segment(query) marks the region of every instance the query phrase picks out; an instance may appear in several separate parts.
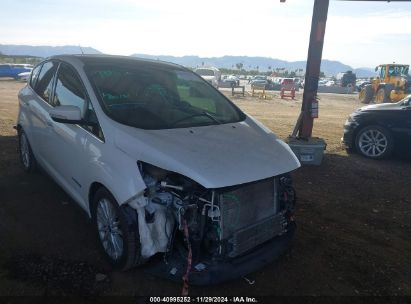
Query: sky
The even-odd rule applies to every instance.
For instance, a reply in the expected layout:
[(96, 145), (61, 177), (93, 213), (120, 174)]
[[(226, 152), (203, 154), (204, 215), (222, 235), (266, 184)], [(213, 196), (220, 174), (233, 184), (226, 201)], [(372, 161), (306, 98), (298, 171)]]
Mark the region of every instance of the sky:
[[(136, 54), (169, 55), (179, 56), (192, 55), (207, 57), (230, 55), (237, 56), (259, 56), (275, 58), (289, 61), (306, 60), (314, 0), (286, 0), (285, 4), (277, 0), (209, 0), (205, 1), (191, 0), (15, 0), (0, 0), (0, 44), (51, 45), (77, 45), (93, 47), (104, 53), (126, 55)], [(411, 2), (340, 1), (330, 0), (329, 11), (322, 59), (337, 60), (356, 68), (363, 67), (374, 67), (379, 64), (392, 62), (411, 64)]]

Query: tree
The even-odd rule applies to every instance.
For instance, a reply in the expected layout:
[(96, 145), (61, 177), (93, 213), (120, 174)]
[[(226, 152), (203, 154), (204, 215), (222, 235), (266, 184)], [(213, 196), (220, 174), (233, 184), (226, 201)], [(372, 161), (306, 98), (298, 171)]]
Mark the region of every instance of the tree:
[(238, 70), (241, 70), (243, 66), (243, 63), (236, 63), (236, 66)]

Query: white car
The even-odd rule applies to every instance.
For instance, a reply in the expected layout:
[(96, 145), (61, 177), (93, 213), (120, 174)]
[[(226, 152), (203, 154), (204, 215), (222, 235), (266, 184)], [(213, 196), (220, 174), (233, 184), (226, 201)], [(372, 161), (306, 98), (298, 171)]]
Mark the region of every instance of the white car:
[(23, 81), (28, 81), (28, 80), (30, 77), (31, 72), (21, 72), (23, 73), (19, 73), (18, 76), (18, 80)]
[(293, 235), (295, 225), (292, 219), (295, 197), (289, 173), (301, 165), (288, 146), (260, 123), (244, 113), (223, 95), (190, 70), (178, 65), (127, 57), (95, 55), (63, 55), (49, 58), (36, 66), (27, 85), (18, 94), (20, 106), (17, 125), (20, 156), (24, 169), (31, 172), (39, 165), (82, 207), (92, 219), (101, 251), (113, 266), (123, 270), (142, 264), (155, 254), (162, 254), (164, 258), (156, 260), (157, 271), (168, 277), (180, 279), (185, 274), (189, 281), (198, 284), (214, 283), (241, 276), (265, 265), (285, 251)]
[(218, 88), (221, 80), (221, 74), (220, 70), (214, 67), (202, 67), (201, 68), (197, 68), (194, 72), (201, 76), (201, 77), (215, 87)]

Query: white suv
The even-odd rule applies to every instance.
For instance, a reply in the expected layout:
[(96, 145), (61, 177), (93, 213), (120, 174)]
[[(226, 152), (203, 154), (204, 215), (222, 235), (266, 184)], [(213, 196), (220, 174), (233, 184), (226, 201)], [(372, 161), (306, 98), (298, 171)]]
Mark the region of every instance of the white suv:
[(194, 72), (201, 76), (201, 77), (212, 85), (216, 88), (218, 88), (220, 84), (221, 80), (221, 74), (220, 70), (214, 67), (202, 67), (194, 70)]
[(181, 278), (185, 273), (190, 282), (201, 284), (222, 281), (243, 275), (270, 262), (287, 248), (294, 231), (292, 216), (295, 200), (290, 178), (287, 173), (299, 167), (299, 162), (288, 146), (261, 124), (241, 111), (223, 95), (196, 74), (178, 65), (119, 56), (67, 55), (49, 58), (35, 67), (28, 83), (19, 93), (20, 108), (17, 125), (22, 163), (26, 171), (33, 171), (39, 165), (86, 211), (93, 221), (99, 246), (106, 258), (117, 268), (126, 269), (141, 264), (156, 253), (165, 255), (157, 263), (161, 273), (172, 278)]

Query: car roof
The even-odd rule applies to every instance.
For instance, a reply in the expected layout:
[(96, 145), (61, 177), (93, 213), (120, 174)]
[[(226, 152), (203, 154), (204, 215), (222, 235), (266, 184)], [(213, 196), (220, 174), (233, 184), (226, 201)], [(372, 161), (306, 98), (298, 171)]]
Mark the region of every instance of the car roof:
[(114, 65), (118, 64), (123, 65), (130, 65), (134, 64), (145, 65), (161, 66), (171, 68), (185, 69), (183, 66), (176, 64), (168, 62), (129, 56), (112, 55), (98, 54), (68, 54), (64, 55), (58, 55), (52, 56), (46, 59), (55, 59), (64, 61), (75, 64), (80, 62), (86, 65), (98, 65), (103, 64)]

